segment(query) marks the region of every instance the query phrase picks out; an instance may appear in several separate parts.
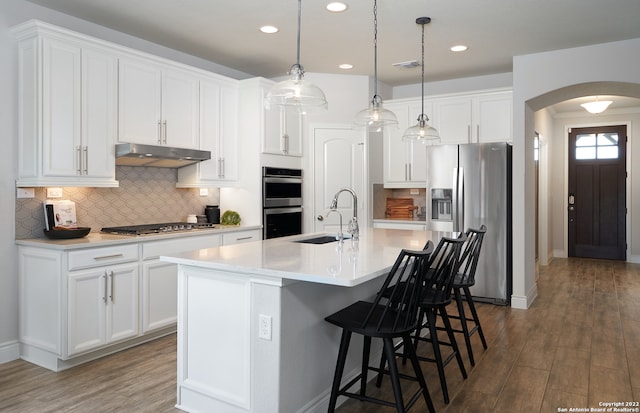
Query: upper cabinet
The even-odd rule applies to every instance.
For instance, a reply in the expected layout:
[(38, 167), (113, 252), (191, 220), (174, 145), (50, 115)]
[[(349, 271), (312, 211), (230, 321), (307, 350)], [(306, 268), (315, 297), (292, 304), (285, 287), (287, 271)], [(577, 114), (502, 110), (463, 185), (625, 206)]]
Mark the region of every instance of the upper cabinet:
[(270, 109), (265, 109), (265, 129), (263, 138), (262, 153), (291, 156), (302, 156), (302, 115), (295, 109), (288, 107), (275, 107)]
[[(426, 188), (426, 146), (418, 142), (402, 140), (402, 136), (407, 128), (415, 124), (422, 110), (422, 106), (419, 100), (404, 100), (384, 104), (385, 108), (394, 112), (398, 119), (398, 127), (388, 127), (383, 131), (384, 147), (384, 163), (383, 167), (384, 179), (384, 186), (388, 188)], [(430, 105), (426, 104), (425, 109), (426, 115), (430, 115)]]
[(127, 57), (119, 59), (118, 106), (118, 142), (135, 143), (197, 149), (199, 144), (198, 133), (199, 82), (196, 74), (135, 57)]
[(199, 97), (199, 149), (212, 152), (210, 160), (187, 166), (179, 169), (177, 187), (195, 187), (218, 186), (238, 180), (238, 121), (239, 87), (236, 81), (224, 81), (213, 78), (202, 78), (200, 82)]
[(508, 90), (495, 91), (436, 98), (432, 99), (433, 109), (433, 126), (439, 131), (443, 144), (448, 144), (494, 142), (512, 141), (512, 92)]
[(117, 58), (109, 49), (82, 40), (66, 32), (60, 32), (56, 27), (34, 22), (29, 22), (13, 29), (18, 42), (19, 81), (18, 85), (19, 99), (18, 181), (16, 186), (76, 186), (109, 187), (118, 186), (115, 176), (114, 144), (117, 127), (116, 106)]

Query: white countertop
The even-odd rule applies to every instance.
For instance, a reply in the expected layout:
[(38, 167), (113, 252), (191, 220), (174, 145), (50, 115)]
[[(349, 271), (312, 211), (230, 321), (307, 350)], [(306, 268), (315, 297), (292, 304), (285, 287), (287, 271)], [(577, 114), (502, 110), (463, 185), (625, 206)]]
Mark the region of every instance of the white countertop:
[(166, 233), (137, 235), (120, 235), (108, 234), (97, 232), (91, 232), (85, 237), (73, 239), (60, 239), (60, 240), (44, 238), (20, 239), (16, 240), (17, 245), (31, 246), (61, 250), (69, 250), (81, 248), (96, 247), (143, 242), (188, 237), (210, 235), (247, 230), (262, 229), (261, 225), (253, 226), (240, 226), (221, 225), (214, 227), (216, 228)]
[(313, 238), (322, 234), (307, 234), (205, 249), (165, 256), (161, 256), (161, 260), (174, 263), (248, 275), (258, 275), (289, 280), (295, 280), (343, 286), (355, 286), (375, 278), (387, 272), (393, 264), (401, 249), (421, 250), (431, 235), (428, 231), (421, 231), (361, 228), (360, 239), (357, 243), (348, 238), (341, 244), (337, 242), (322, 244), (308, 244), (295, 242), (295, 240)]

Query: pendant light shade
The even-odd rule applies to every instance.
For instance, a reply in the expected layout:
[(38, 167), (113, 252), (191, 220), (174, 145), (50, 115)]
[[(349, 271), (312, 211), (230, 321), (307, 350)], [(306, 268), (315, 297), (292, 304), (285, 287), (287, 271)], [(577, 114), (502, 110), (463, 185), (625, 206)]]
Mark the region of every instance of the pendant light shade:
[(374, 15), (374, 94), (367, 109), (365, 109), (357, 113), (353, 123), (357, 126), (368, 128), (369, 130), (376, 131), (381, 131), (383, 127), (399, 124), (396, 115), (391, 111), (383, 108), (382, 98), (377, 93), (377, 0), (374, 0), (373, 17)]
[(590, 113), (594, 114), (598, 114), (604, 112), (612, 102), (613, 101), (606, 100), (608, 101), (600, 101), (598, 97), (596, 97), (596, 100), (591, 102), (584, 103), (580, 105), (584, 108)]
[(416, 19), (416, 24), (420, 24), (422, 27), (422, 39), (421, 43), (422, 47), (422, 61), (421, 70), (422, 100), (421, 113), (417, 119), (417, 124), (407, 129), (403, 135), (403, 140), (418, 141), (426, 145), (432, 145), (441, 143), (441, 139), (438, 131), (427, 123), (429, 119), (425, 113), (424, 108), (424, 26), (432, 20), (428, 17), (421, 17)]
[(300, 63), (300, 34), (301, 12), (301, 0), (298, 0), (298, 21), (297, 44), (297, 58), (296, 63), (292, 65), (288, 73), (289, 79), (275, 84), (267, 94), (265, 100), (266, 108), (270, 109), (274, 106), (284, 106), (295, 107), (302, 113), (318, 108), (327, 109), (327, 100), (322, 90), (315, 85), (304, 80), (304, 71), (303, 67)]

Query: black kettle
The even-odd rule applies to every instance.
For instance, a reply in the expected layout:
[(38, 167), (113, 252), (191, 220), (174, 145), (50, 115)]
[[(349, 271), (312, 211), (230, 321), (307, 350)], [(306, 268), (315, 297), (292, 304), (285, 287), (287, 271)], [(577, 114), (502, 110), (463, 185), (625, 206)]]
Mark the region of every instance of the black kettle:
[(219, 224), (220, 222), (220, 210), (218, 206), (216, 205), (207, 205), (205, 208), (205, 214), (209, 223), (215, 224)]

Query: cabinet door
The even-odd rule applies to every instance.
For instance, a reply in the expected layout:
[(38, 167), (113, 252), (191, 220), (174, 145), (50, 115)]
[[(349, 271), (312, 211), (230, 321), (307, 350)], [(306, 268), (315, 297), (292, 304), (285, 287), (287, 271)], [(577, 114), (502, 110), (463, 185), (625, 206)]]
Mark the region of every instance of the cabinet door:
[(127, 143), (162, 144), (161, 89), (162, 72), (159, 68), (143, 61), (132, 58), (121, 58), (119, 61), (118, 94), (118, 141)]
[[(238, 161), (239, 157), (238, 138), (238, 116), (239, 94), (238, 87), (223, 85), (220, 90), (221, 95), (220, 102), (220, 143), (219, 150), (222, 158), (221, 169), (221, 178), (226, 181), (233, 181), (238, 179)], [(249, 148), (244, 148), (244, 150), (252, 150)]]
[(433, 112), (434, 114), (433, 125), (440, 133), (442, 144), (450, 144), (469, 143), (471, 135), (472, 115), (472, 109), (471, 98), (467, 97), (461, 97), (457, 98), (446, 98), (438, 99), (433, 101)]
[(74, 176), (79, 175), (80, 169), (81, 124), (81, 50), (79, 46), (51, 39), (44, 38), (43, 43), (43, 66), (42, 94), (43, 98), (42, 111), (43, 122), (42, 127), (43, 140), (42, 145), (42, 174), (47, 177)]
[(175, 324), (177, 321), (177, 265), (156, 260), (151, 260), (143, 264), (143, 294), (142, 298), (143, 318), (142, 327), (144, 333)]
[(107, 342), (113, 342), (137, 336), (139, 332), (139, 298), (138, 287), (139, 283), (138, 268), (138, 263), (108, 268), (107, 298), (106, 331)]
[(265, 122), (265, 127), (262, 152), (273, 154), (293, 156), (302, 156), (302, 126), (303, 116), (294, 109), (282, 107), (275, 107), (269, 110), (264, 110)]
[(384, 160), (383, 169), (385, 186), (392, 186), (396, 184), (403, 184), (407, 182), (409, 170), (408, 160), (410, 147), (402, 139), (402, 135), (404, 131), (408, 126), (409, 112), (409, 106), (405, 104), (400, 105), (387, 105), (386, 108), (394, 112), (398, 119), (398, 127), (388, 127), (384, 129), (383, 134), (384, 146), (383, 150), (384, 156)]
[[(409, 146), (408, 150), (409, 156), (408, 162), (409, 167), (408, 176), (409, 181), (415, 184), (413, 187), (426, 187), (427, 170), (426, 161), (426, 145), (420, 142), (413, 141), (404, 143)], [(418, 117), (422, 112), (422, 104), (419, 102), (414, 104), (409, 105), (409, 118), (408, 127), (415, 125), (417, 122)], [(425, 105), (425, 113), (431, 120), (431, 116), (429, 112), (430, 107)], [(404, 133), (405, 128), (400, 133)]]
[(106, 343), (106, 330), (105, 317), (108, 298), (107, 293), (108, 275), (105, 269), (98, 269), (74, 272), (68, 278), (67, 319), (68, 330), (67, 339), (67, 354), (71, 355), (100, 347)]
[(97, 49), (83, 47), (82, 54), (82, 137), (83, 145), (81, 149), (82, 174), (94, 178), (110, 178), (115, 180), (115, 160), (114, 147), (117, 124), (116, 110), (117, 106), (116, 98), (117, 94), (117, 60), (115, 56)]
[(162, 144), (174, 147), (198, 149), (199, 140), (198, 131), (198, 104), (199, 82), (197, 77), (190, 73), (169, 69), (163, 69), (162, 80)]
[[(219, 166), (221, 155), (219, 151), (220, 131), (220, 85), (214, 82), (204, 80), (200, 82), (200, 104), (199, 108), (200, 112), (200, 149), (211, 151), (211, 159), (189, 167), (199, 178), (192, 177), (191, 180), (212, 181), (218, 180)], [(179, 175), (183, 171), (179, 169)]]
[(512, 92), (502, 92), (483, 95), (479, 96), (474, 99), (474, 120), (475, 130), (474, 132), (477, 142), (507, 142), (512, 141)]

